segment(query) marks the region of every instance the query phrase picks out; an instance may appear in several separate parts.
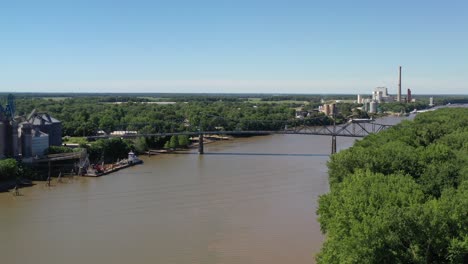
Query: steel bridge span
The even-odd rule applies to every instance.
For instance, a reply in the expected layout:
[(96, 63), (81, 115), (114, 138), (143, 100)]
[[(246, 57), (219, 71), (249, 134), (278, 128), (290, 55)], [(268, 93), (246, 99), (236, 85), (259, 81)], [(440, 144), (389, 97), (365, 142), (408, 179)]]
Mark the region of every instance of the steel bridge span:
[(113, 137), (127, 138), (146, 137), (160, 137), (178, 135), (198, 136), (199, 140), (198, 151), (200, 155), (204, 153), (203, 139), (204, 135), (254, 135), (277, 134), (315, 135), (332, 136), (331, 151), (332, 154), (336, 153), (336, 137), (364, 137), (370, 134), (379, 132), (393, 126), (366, 121), (357, 121), (351, 120), (346, 123), (338, 125), (319, 125), (315, 126), (301, 125), (290, 127), (286, 125), (283, 129), (277, 130), (238, 130), (226, 131), (222, 130), (212, 131), (205, 131), (201, 130), (197, 131), (169, 132), (148, 133), (121, 135), (89, 136), (88, 139), (105, 139)]

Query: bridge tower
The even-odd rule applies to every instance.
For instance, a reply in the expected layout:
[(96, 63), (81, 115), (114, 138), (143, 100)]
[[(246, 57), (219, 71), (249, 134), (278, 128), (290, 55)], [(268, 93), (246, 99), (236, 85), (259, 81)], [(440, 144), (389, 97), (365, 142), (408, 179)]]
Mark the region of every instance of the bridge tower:
[(331, 150), (331, 154), (335, 154), (336, 152), (336, 135), (332, 135), (332, 139)]
[(336, 133), (337, 135), (336, 128), (337, 130), (336, 123), (336, 110), (333, 114), (333, 129), (332, 136), (331, 153), (332, 155), (336, 153)]
[(199, 135), (199, 139), (198, 152), (200, 155), (204, 154), (204, 144), (203, 146), (204, 142), (203, 144), (204, 139), (203, 134), (204, 133), (200, 133)]

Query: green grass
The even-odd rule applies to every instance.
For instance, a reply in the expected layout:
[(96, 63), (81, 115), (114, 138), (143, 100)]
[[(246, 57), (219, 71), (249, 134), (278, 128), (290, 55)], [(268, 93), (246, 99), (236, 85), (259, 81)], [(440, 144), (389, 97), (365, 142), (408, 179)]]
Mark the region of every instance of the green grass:
[(151, 101), (160, 102), (170, 101), (170, 98), (164, 97), (158, 97), (144, 96), (140, 96), (142, 97), (138, 97), (136, 98), (147, 99)]
[(63, 143), (66, 144), (87, 144), (88, 142), (86, 138), (84, 137), (64, 137), (63, 139)]
[(310, 103), (306, 101), (290, 100), (272, 101), (263, 101), (259, 98), (248, 98), (246, 102), (260, 104), (308, 104)]
[(40, 97), (45, 100), (61, 101), (71, 98), (72, 97)]

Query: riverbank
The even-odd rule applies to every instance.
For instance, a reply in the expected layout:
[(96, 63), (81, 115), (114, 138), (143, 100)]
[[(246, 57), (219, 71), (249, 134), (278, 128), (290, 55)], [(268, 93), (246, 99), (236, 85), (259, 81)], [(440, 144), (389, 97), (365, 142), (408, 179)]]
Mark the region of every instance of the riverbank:
[[(468, 258), (467, 250), (454, 251), (454, 241), (463, 241), (468, 233), (463, 227), (467, 226), (466, 209), (468, 182), (464, 173), (468, 168), (466, 161), (468, 133), (464, 130), (468, 121), (468, 109), (442, 109), (435, 112), (422, 114), (411, 123), (363, 139), (358, 146), (333, 156), (329, 163), (329, 178), (332, 191), (320, 197), (318, 213), (322, 229), (326, 231), (328, 238), (317, 260), (321, 263), (335, 262), (340, 263), (353, 259), (358, 259), (365, 263), (378, 263), (384, 261), (410, 263), (422, 262), (461, 263)], [(405, 247), (401, 247), (401, 240), (409, 241)], [(411, 248), (425, 250), (408, 253)], [(438, 239), (437, 244), (432, 241), (433, 237)], [(351, 253), (350, 248), (356, 249)], [(366, 235), (363, 239), (363, 231)]]
[[(118, 171), (132, 166), (137, 165), (137, 163), (132, 163), (124, 162), (126, 163), (116, 162), (118, 163), (110, 164), (104, 164), (102, 171), (94, 170), (94, 172), (92, 168), (90, 173), (90, 169), (83, 175), (81, 176), (86, 177), (98, 177), (110, 174)], [(139, 164), (142, 162), (138, 163)]]
[(3, 192), (9, 192), (15, 189), (15, 187), (23, 188), (24, 187), (29, 187), (34, 185), (32, 181), (27, 179), (23, 179), (19, 181), (19, 183), (15, 180), (6, 180), (0, 181), (0, 193)]

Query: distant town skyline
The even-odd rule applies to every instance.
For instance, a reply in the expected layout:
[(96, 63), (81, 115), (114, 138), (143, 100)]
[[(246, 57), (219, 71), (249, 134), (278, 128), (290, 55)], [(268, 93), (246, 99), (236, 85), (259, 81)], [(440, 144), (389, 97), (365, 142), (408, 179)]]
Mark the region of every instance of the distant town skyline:
[(386, 86), (390, 94), (396, 94), (398, 86), (398, 66), (402, 66), (402, 92), (410, 88), (413, 94), (468, 94), (468, 88), (468, 16), (468, 3), (464, 1), (342, 1), (326, 2), (304, 1), (179, 1), (111, 1), (105, 0), (87, 1), (46, 1), (12, 1), (2, 4), (0, 11), (0, 30), (2, 37), (0, 44), (0, 92), (98, 92), (121, 93), (130, 92), (153, 93), (237, 93), (370, 94), (375, 87)]

